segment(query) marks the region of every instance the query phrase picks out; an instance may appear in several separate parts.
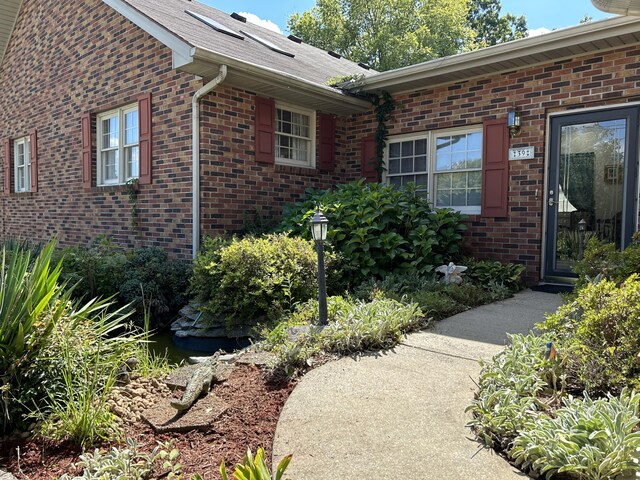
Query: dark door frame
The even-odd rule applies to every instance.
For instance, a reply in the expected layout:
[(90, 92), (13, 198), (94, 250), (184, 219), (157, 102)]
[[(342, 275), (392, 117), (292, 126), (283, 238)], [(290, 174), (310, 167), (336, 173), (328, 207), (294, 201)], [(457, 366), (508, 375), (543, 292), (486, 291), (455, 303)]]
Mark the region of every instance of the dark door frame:
[[(625, 157), (623, 195), (622, 248), (629, 244), (636, 225), (637, 170), (640, 135), (639, 128), (640, 105), (631, 106), (627, 105), (617, 107), (580, 111), (550, 116), (549, 121), (550, 148), (546, 172), (547, 176), (544, 194), (545, 227), (546, 235), (544, 242), (545, 252), (544, 259), (544, 279), (575, 277), (572, 273), (557, 271), (555, 267), (558, 222), (557, 205), (549, 206), (549, 190), (556, 190), (559, 183), (560, 151), (561, 128), (566, 126), (620, 119), (626, 119)], [(556, 193), (553, 200), (557, 199)]]

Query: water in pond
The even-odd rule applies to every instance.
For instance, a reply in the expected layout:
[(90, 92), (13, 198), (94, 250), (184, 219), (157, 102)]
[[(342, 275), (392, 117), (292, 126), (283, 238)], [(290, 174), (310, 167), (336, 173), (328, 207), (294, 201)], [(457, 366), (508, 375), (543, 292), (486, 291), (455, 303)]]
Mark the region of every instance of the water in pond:
[(249, 339), (245, 338), (236, 339), (220, 338), (200, 338), (196, 337), (180, 338), (175, 338), (172, 331), (167, 331), (150, 336), (151, 343), (149, 348), (157, 354), (167, 354), (169, 361), (178, 364), (182, 361), (187, 361), (188, 357), (210, 355), (219, 350), (223, 350), (229, 352), (243, 348), (250, 344)]

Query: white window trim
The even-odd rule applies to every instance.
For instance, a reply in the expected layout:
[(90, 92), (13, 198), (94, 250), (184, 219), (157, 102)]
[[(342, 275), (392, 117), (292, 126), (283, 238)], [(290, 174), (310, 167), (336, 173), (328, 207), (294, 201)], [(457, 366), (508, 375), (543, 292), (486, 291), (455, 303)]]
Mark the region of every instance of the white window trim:
[[(125, 120), (126, 114), (135, 111), (139, 113), (138, 108), (138, 104), (134, 103), (122, 107), (97, 114), (96, 119), (96, 131), (97, 135), (96, 148), (96, 170), (97, 186), (103, 186), (124, 185), (128, 181), (137, 177), (126, 177), (126, 164), (125, 147), (135, 146), (139, 146), (139, 130), (138, 133), (138, 142), (134, 144), (125, 144), (126, 135)], [(118, 115), (118, 160), (119, 178), (115, 180), (110, 180), (104, 181), (103, 176), (102, 143), (103, 139), (102, 134), (102, 120), (107, 117), (111, 117), (115, 115)], [(139, 171), (140, 165), (137, 166)]]
[(275, 137), (279, 134), (277, 130), (277, 109), (284, 110), (305, 115), (309, 117), (309, 127), (310, 131), (309, 144), (309, 161), (305, 163), (281, 157), (275, 156), (275, 163), (282, 165), (314, 169), (316, 168), (316, 111), (299, 107), (285, 103), (277, 102), (275, 106), (274, 113), (276, 116), (274, 119), (274, 148), (276, 148), (276, 142)]
[[(13, 156), (14, 164), (13, 178), (14, 184), (14, 192), (17, 193), (31, 192), (31, 160), (30, 156), (31, 152), (29, 135), (14, 140), (13, 144), (14, 152)], [(24, 189), (18, 189), (18, 146), (23, 144), (24, 164), (25, 171), (24, 174)]]
[[(474, 125), (470, 126), (457, 127), (404, 134), (389, 136), (387, 140), (387, 145), (384, 156), (385, 168), (382, 178), (383, 183), (388, 184), (387, 172), (389, 161), (389, 144), (393, 142), (426, 139), (427, 141), (427, 172), (428, 177), (427, 194), (429, 200), (435, 208), (449, 208), (464, 214), (473, 215), (477, 215), (481, 214), (481, 205), (477, 206), (462, 206), (440, 207), (436, 207), (435, 182), (435, 176), (439, 173), (447, 173), (449, 172), (436, 172), (436, 139), (441, 136), (458, 135), (473, 133), (479, 133), (483, 134), (483, 129), (482, 125)], [(465, 169), (460, 171), (482, 171), (482, 163), (480, 169)]]

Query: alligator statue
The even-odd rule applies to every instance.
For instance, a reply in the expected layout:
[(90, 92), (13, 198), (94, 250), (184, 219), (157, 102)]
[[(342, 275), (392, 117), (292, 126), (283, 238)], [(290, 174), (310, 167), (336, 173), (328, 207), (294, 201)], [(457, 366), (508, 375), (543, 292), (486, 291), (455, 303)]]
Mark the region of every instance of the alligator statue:
[(186, 411), (194, 404), (200, 395), (204, 393), (206, 395), (209, 391), (212, 383), (218, 380), (217, 377), (220, 363), (219, 359), (220, 353), (218, 352), (199, 365), (188, 381), (184, 392), (180, 400), (172, 399), (170, 403), (172, 407), (180, 411)]

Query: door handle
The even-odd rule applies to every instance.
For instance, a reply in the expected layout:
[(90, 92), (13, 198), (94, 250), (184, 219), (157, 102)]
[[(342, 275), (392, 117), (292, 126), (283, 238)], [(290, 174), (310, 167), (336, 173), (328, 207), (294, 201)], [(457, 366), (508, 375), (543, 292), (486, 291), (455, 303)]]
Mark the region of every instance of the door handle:
[(558, 202), (553, 200), (553, 198), (549, 198), (548, 201), (548, 205), (549, 207), (553, 207), (556, 204), (558, 204)]

